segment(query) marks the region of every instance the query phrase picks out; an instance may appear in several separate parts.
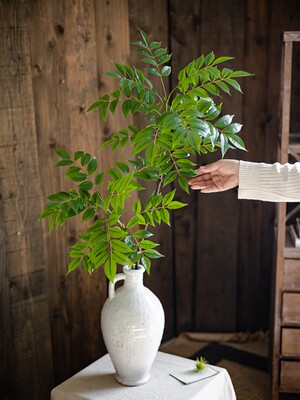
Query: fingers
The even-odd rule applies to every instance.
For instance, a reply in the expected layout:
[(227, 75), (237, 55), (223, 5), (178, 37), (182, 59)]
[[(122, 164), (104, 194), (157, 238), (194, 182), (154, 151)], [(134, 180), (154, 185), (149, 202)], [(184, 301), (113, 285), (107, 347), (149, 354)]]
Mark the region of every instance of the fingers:
[(210, 173), (215, 171), (219, 169), (220, 165), (220, 160), (217, 161), (200, 167), (195, 171), (200, 175), (201, 174)]
[(192, 186), (197, 185), (202, 185), (206, 182), (211, 181), (211, 175), (210, 173), (206, 173), (202, 175), (199, 175), (196, 177), (189, 179), (188, 184)]
[(193, 182), (188, 182), (191, 188), (191, 189), (196, 190), (200, 190), (209, 188), (214, 186), (212, 179), (210, 179), (202, 180), (204, 179), (198, 180), (197, 179)]

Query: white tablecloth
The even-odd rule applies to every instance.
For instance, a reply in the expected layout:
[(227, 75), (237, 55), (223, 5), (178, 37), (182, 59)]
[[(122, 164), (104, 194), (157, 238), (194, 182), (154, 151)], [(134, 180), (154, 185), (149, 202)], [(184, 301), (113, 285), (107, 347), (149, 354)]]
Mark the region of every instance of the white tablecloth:
[(53, 389), (51, 393), (51, 400), (97, 400), (101, 399), (110, 400), (236, 400), (235, 394), (230, 377), (226, 370), (218, 367), (213, 367), (220, 372), (212, 377), (189, 384), (183, 384), (168, 374), (181, 372), (187, 369), (195, 368), (195, 361), (164, 353), (158, 352), (157, 356), (151, 370), (151, 378), (146, 384), (135, 387), (126, 387), (117, 383), (114, 377), (115, 372), (108, 354), (98, 360), (58, 386)]

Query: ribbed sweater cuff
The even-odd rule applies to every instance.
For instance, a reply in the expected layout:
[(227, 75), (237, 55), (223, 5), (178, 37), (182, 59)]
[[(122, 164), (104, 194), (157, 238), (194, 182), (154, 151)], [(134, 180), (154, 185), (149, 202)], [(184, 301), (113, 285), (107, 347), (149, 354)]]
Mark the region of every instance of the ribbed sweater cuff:
[(241, 160), (239, 168), (239, 178), (238, 199), (261, 199), (260, 186), (260, 164)]

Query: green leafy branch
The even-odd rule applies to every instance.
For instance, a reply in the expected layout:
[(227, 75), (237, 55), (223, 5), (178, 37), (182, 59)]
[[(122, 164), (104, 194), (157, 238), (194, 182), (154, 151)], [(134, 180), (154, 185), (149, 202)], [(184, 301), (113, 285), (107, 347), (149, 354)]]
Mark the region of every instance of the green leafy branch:
[[(66, 168), (65, 177), (77, 185), (68, 191), (62, 191), (50, 195), (40, 219), (49, 217), (49, 229), (58, 228), (70, 218), (80, 214), (82, 222), (89, 221), (89, 226), (72, 247), (68, 255), (71, 259), (68, 269), (69, 273), (81, 265), (89, 274), (102, 266), (108, 279), (113, 280), (119, 265), (130, 265), (134, 268), (141, 263), (149, 274), (151, 266), (151, 260), (164, 256), (156, 250), (158, 243), (152, 241), (149, 227), (154, 228), (162, 223), (170, 225), (170, 212), (187, 205), (175, 199), (176, 190), (167, 188), (176, 182), (184, 191), (189, 192), (188, 179), (195, 175), (195, 164), (190, 160), (191, 155), (213, 152), (219, 149), (223, 157), (229, 148), (245, 149), (244, 141), (238, 135), (243, 125), (233, 121), (233, 115), (221, 115), (222, 103), (217, 104), (222, 92), (227, 96), (232, 89), (242, 92), (236, 78), (245, 77), (251, 74), (244, 71), (234, 71), (228, 68), (219, 68), (222, 63), (230, 61), (233, 57), (222, 57), (216, 58), (213, 52), (192, 61), (178, 73), (178, 83), (168, 95), (164, 81), (171, 73), (171, 68), (168, 64), (172, 56), (159, 41), (151, 41), (146, 33), (140, 30), (141, 39), (133, 43), (141, 57), (140, 61), (147, 65), (145, 73), (137, 67), (113, 62), (115, 70), (106, 74), (111, 77), (118, 80), (118, 89), (104, 95), (90, 106), (87, 111), (98, 109), (101, 117), (104, 121), (120, 107), (125, 117), (139, 113), (145, 117), (145, 123), (141, 127), (131, 124), (115, 133), (101, 146), (100, 150), (110, 148), (113, 154), (117, 149), (129, 148), (131, 156), (128, 160), (114, 162), (113, 166), (100, 171), (96, 157), (82, 150), (76, 151), (72, 157), (66, 150), (58, 149), (55, 153), (62, 159), (54, 165)], [(131, 207), (133, 215), (127, 222), (124, 216), (129, 209), (133, 193), (139, 192), (151, 181), (156, 183), (156, 190), (142, 203), (138, 197)], [(147, 75), (157, 77), (161, 88), (156, 88)]]

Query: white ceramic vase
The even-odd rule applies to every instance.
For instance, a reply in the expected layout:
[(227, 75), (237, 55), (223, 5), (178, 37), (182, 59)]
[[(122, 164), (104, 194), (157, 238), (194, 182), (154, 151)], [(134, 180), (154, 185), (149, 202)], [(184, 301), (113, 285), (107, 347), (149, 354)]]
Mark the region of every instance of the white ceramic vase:
[[(158, 298), (147, 288), (143, 284), (143, 278), (144, 268), (142, 267), (136, 270), (125, 266), (122, 273), (116, 275), (113, 283), (109, 281), (109, 296), (103, 307), (101, 315), (101, 326), (104, 340), (106, 347), (116, 371), (116, 380), (123, 385), (132, 386), (142, 385), (150, 379), (150, 369), (157, 353), (161, 341), (164, 328), (164, 312), (161, 304)], [(115, 291), (115, 283), (120, 280), (125, 280), (123, 285)]]

